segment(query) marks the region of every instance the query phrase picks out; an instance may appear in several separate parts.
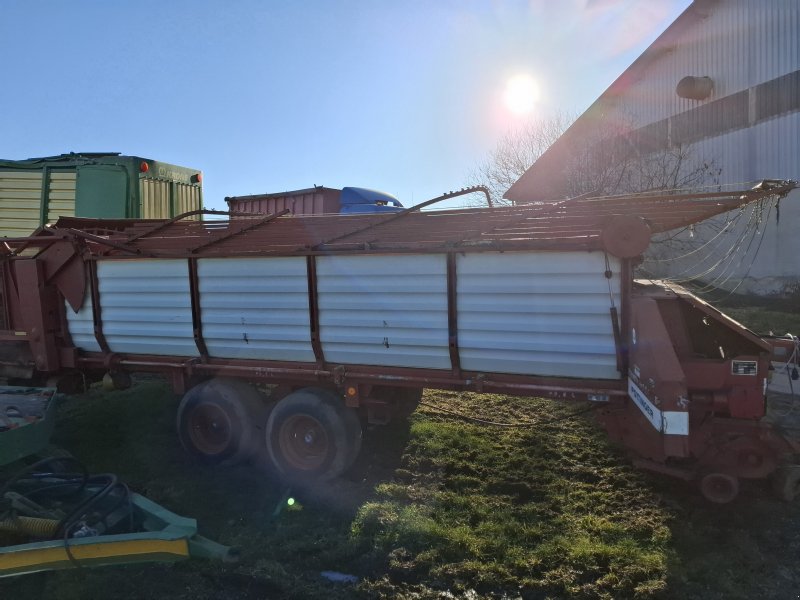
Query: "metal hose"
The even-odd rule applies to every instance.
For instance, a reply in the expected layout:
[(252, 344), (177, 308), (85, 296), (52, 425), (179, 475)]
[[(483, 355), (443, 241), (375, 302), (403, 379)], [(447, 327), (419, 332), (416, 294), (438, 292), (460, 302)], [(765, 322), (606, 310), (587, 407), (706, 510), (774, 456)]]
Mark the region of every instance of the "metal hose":
[(43, 538), (52, 538), (55, 534), (59, 524), (59, 520), (51, 519), (19, 516), (0, 520), (0, 531), (12, 532)]

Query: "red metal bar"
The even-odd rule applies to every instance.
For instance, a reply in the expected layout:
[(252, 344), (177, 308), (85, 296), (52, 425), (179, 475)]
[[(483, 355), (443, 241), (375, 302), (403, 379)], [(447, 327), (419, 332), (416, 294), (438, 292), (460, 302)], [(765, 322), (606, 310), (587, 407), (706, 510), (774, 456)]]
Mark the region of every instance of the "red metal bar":
[(97, 273), (97, 262), (93, 261), (89, 263), (89, 277), (90, 293), (92, 301), (92, 308), (93, 328), (96, 341), (104, 354), (110, 355), (111, 351), (103, 332), (103, 328), (100, 301), (99, 284)]
[(0, 319), (2, 319), (1, 325), (3, 330), (11, 329), (11, 315), (9, 307), (9, 286), (7, 285), (7, 281), (10, 276), (10, 261), (3, 261), (0, 264), (0, 306)]
[[(66, 233), (72, 236), (79, 238), (131, 254), (142, 254), (140, 249), (131, 247), (127, 244), (115, 242), (109, 239), (91, 234), (75, 229), (66, 229), (64, 230), (59, 230), (60, 233)], [(65, 236), (61, 236), (62, 240)]]
[(632, 259), (622, 259), (620, 273), (621, 281), (621, 329), (622, 339), (621, 356), (622, 360), (621, 369), (621, 375), (623, 379), (627, 378), (629, 364), (631, 337), (631, 300), (634, 268)]
[(55, 316), (50, 308), (55, 300), (55, 290), (44, 287), (44, 264), (37, 260), (15, 261), (15, 268), (20, 288), (20, 312), (25, 328), (28, 333), (28, 339), (37, 370), (45, 372), (51, 372), (59, 370), (58, 351), (54, 334), (55, 324)]
[(253, 223), (245, 227), (241, 227), (233, 231), (227, 231), (221, 236), (194, 247), (190, 251), (194, 254), (202, 249), (206, 248), (251, 230), (262, 226), (273, 221), (279, 217), (288, 213), (289, 209), (284, 209), (284, 210), (261, 219), (257, 220)]
[(318, 298), (316, 263), (315, 256), (307, 256), (306, 262), (307, 266), (308, 299), (311, 341), (312, 349), (316, 360), (320, 368), (324, 367), (325, 361), (324, 354), (320, 338), (320, 332)]
[[(450, 371), (377, 367), (361, 365), (329, 365), (323, 369), (312, 363), (283, 363), (275, 361), (238, 360), (209, 358), (208, 363), (190, 364), (191, 357), (176, 357), (144, 355), (122, 357), (116, 364), (132, 369), (157, 372), (186, 371), (190, 369), (214, 375), (240, 376), (265, 381), (291, 381), (317, 383), (335, 383), (338, 379), (351, 383), (362, 383), (417, 387), (432, 387), (516, 394), (550, 393), (567, 398), (577, 394), (623, 397), (627, 394), (624, 383), (620, 380), (583, 380), (577, 379), (494, 374), (489, 378), (479, 373), (462, 373), (457, 377)], [(104, 368), (106, 359), (92, 352), (81, 357), (78, 362), (85, 367)]]
[(230, 214), (224, 211), (220, 211), (204, 209), (199, 209), (197, 210), (187, 211), (167, 220), (165, 220), (138, 234), (133, 235), (127, 239), (131, 242), (153, 234), (166, 228), (173, 223), (180, 221), (194, 215), (207, 214)]
[(201, 356), (204, 362), (208, 360), (208, 351), (203, 337), (201, 311), (201, 307), (198, 276), (197, 269), (197, 259), (188, 259), (188, 267), (190, 294), (191, 309), (193, 329), (193, 335), (196, 345)]
[(456, 255), (451, 252), (447, 254), (447, 295), (448, 317), (448, 346), (452, 369), (455, 377), (460, 377), (461, 370), (458, 340), (457, 293), (457, 264)]
[(402, 218), (412, 213), (420, 211), (423, 208), (435, 203), (470, 193), (481, 192), (485, 193), (490, 206), (491, 204), (488, 189), (484, 186), (479, 185), (464, 189), (454, 192), (450, 192), (408, 208), (405, 210), (395, 213), (391, 213), (384, 218), (378, 221), (323, 241), (319, 242), (315, 247), (318, 249), (334, 242), (363, 232), (381, 225), (385, 225)]
[[(417, 243), (376, 244), (366, 250), (362, 244), (351, 244), (326, 250), (301, 250), (261, 247), (254, 242), (251, 246), (233, 249), (225, 248), (202, 254), (210, 257), (265, 256), (328, 256), (334, 254), (351, 254), (356, 253), (360, 255), (393, 254), (397, 255), (426, 253), (439, 254), (450, 252), (454, 248), (442, 246), (439, 242)], [(524, 242), (508, 242), (496, 243), (489, 241), (473, 246), (467, 245), (458, 247), (459, 251), (480, 253), (485, 252), (538, 250), (542, 251), (589, 251), (602, 249), (598, 235), (580, 242), (573, 243), (554, 240), (544, 240), (538, 243)], [(198, 257), (186, 251), (172, 251), (146, 250), (146, 256), (153, 258), (163, 258), (180, 259)], [(128, 257), (110, 255), (99, 257), (94, 255), (85, 259), (89, 261), (100, 259), (105, 260), (127, 260)]]
[(0, 341), (24, 341), (28, 340), (28, 336), (27, 332), (21, 331), (5, 330), (7, 331), (0, 331)]

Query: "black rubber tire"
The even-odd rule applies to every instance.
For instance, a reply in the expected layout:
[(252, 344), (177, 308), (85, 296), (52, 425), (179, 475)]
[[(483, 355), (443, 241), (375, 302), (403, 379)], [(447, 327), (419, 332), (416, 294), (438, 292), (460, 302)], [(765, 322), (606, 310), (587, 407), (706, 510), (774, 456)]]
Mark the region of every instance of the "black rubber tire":
[(707, 474), (700, 479), (700, 490), (704, 497), (711, 502), (718, 504), (726, 504), (732, 501), (738, 496), (739, 490), (739, 480), (734, 476), (725, 473), (713, 472)]
[(278, 402), (270, 413), (266, 429), (266, 446), (272, 463), (286, 482), (299, 484), (330, 480), (340, 475), (351, 466), (360, 451), (361, 441), (361, 427), (355, 410), (346, 407), (342, 398), (330, 391), (318, 388), (304, 388), (288, 395)]
[(195, 386), (184, 395), (177, 412), (177, 428), (180, 441), (187, 452), (206, 464), (233, 465), (253, 457), (263, 445), (263, 434), (268, 412), (263, 395), (246, 382), (232, 379), (216, 378)]

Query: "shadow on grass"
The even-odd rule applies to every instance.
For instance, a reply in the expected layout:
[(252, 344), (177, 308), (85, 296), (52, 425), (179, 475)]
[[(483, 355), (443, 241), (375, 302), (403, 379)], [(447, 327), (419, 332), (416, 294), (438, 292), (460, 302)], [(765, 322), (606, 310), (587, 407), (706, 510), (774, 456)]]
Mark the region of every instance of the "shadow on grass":
[(332, 583), (319, 576), (323, 570), (365, 574), (372, 564), (365, 564), (363, 546), (350, 535), (353, 518), (382, 477), (390, 477), (397, 467), (409, 435), (408, 424), (365, 437), (362, 456), (347, 476), (333, 483), (310, 489), (292, 491), (297, 501), (288, 507), (285, 487), (259, 463), (229, 467), (199, 466), (182, 450), (175, 431), (175, 417), (178, 401), (160, 378), (145, 377), (129, 390), (106, 393), (96, 389), (61, 402), (53, 443), (70, 451), (94, 473), (114, 472), (135, 491), (177, 513), (197, 519), (200, 534), (239, 549), (242, 559), (236, 564), (194, 560), (185, 563), (140, 565), (38, 574), (0, 581), (0, 597), (65, 599), (174, 598), (182, 599), (227, 598), (351, 598), (356, 591), (350, 586)]
[(767, 481), (743, 481), (739, 498), (726, 505), (714, 505), (706, 501), (689, 484), (674, 484), (666, 480), (653, 478), (653, 490), (661, 494), (670, 511), (671, 548), (668, 557), (668, 597), (678, 600), (701, 598), (710, 600), (747, 599), (755, 598), (774, 599), (795, 598), (800, 590), (800, 575), (795, 564), (800, 548), (800, 506), (775, 499)]

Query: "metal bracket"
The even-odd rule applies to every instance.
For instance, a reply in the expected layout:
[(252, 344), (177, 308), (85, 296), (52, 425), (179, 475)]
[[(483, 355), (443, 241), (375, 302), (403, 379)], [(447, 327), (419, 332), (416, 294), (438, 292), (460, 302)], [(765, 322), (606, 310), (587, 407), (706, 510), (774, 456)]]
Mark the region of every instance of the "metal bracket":
[(333, 378), (335, 385), (339, 386), (343, 386), (345, 381), (346, 375), (346, 368), (342, 365), (337, 365), (333, 370)]

